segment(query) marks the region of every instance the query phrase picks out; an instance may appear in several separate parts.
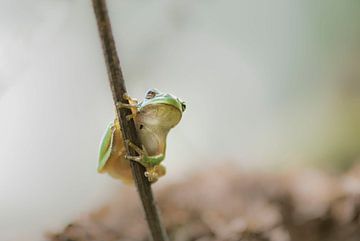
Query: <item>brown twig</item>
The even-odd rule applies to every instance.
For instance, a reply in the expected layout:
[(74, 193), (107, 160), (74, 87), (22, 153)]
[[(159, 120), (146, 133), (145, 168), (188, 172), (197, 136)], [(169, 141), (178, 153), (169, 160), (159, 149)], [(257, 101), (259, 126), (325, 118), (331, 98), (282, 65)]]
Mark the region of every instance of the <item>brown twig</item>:
[[(120, 102), (125, 103), (129, 102), (123, 98), (126, 89), (120, 65), (120, 62), (117, 53), (112, 33), (110, 21), (108, 14), (105, 0), (92, 0), (94, 10), (96, 18), (104, 55), (110, 84), (115, 105)], [(141, 164), (131, 161), (131, 166), (133, 175), (144, 209), (149, 227), (154, 241), (167, 241), (168, 239), (165, 231), (160, 221), (159, 215), (154, 201), (151, 187), (149, 182), (144, 175), (145, 169)], [(125, 140), (129, 140), (138, 146), (142, 146), (136, 132), (134, 121), (127, 121), (126, 116), (132, 113), (130, 110), (125, 108), (120, 109), (116, 107), (124, 141)], [(131, 156), (138, 155), (132, 151), (134, 150), (127, 150), (127, 154)]]

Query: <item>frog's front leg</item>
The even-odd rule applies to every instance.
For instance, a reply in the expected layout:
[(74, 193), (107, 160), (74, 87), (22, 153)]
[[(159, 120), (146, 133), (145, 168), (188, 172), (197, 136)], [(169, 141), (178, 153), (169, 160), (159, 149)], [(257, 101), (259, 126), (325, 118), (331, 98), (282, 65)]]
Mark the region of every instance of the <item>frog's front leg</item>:
[(135, 117), (138, 111), (138, 102), (137, 100), (132, 98), (126, 93), (124, 93), (123, 98), (129, 102), (127, 105), (127, 103), (117, 102), (116, 105), (117, 108), (127, 108), (131, 110), (132, 112), (132, 114), (126, 116), (126, 119), (129, 121)]
[(149, 166), (153, 167), (158, 165), (164, 160), (165, 156), (163, 153), (157, 155), (149, 156), (147, 151), (144, 145), (142, 145), (142, 149), (133, 143), (129, 140), (127, 140), (126, 139), (125, 144), (129, 150), (130, 148), (135, 151), (138, 155), (139, 156), (126, 156), (127, 159), (137, 161), (141, 163), (142, 165), (146, 167)]
[(126, 108), (130, 109), (137, 108), (137, 105), (135, 104), (128, 104), (120, 102), (117, 102), (116, 104), (117, 108)]
[(123, 96), (124, 99), (129, 101), (130, 104), (134, 104), (137, 105), (138, 104), (138, 100), (129, 96), (127, 93), (124, 93)]
[(124, 93), (123, 96), (123, 98), (129, 102), (127, 105), (127, 103), (117, 102), (116, 105), (118, 108), (128, 108), (133, 110), (133, 108), (136, 108), (137, 111), (138, 100), (136, 99), (131, 98), (127, 93)]
[(145, 154), (144, 150), (143, 150), (129, 140), (125, 140), (125, 144), (127, 148), (127, 149), (131, 149), (130, 148), (135, 151), (138, 155), (139, 156), (132, 156), (126, 155), (125, 158), (129, 160), (135, 161), (141, 163), (143, 165), (144, 165), (143, 161)]

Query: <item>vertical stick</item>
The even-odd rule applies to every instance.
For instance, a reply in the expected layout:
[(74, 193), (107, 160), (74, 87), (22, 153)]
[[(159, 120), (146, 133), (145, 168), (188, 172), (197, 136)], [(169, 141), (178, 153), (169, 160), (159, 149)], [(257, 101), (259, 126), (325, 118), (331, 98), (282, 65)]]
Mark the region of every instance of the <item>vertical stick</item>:
[[(112, 33), (110, 21), (105, 0), (92, 0), (94, 10), (96, 18), (104, 55), (111, 89), (115, 106), (117, 102), (128, 103), (128, 101), (123, 98), (124, 93), (126, 93), (126, 88), (120, 65), (120, 62), (117, 53)], [(154, 241), (167, 241), (168, 238), (159, 217), (158, 211), (154, 201), (151, 187), (149, 182), (144, 175), (145, 169), (141, 164), (131, 161), (132, 172), (144, 209), (149, 227)], [(138, 146), (142, 146), (136, 132), (135, 124), (133, 120), (129, 121), (126, 120), (126, 115), (131, 114), (130, 110), (125, 108), (119, 109), (117, 107), (117, 114), (120, 124), (122, 130), (123, 140), (129, 140)], [(131, 150), (127, 150), (127, 154), (133, 156), (138, 155)]]

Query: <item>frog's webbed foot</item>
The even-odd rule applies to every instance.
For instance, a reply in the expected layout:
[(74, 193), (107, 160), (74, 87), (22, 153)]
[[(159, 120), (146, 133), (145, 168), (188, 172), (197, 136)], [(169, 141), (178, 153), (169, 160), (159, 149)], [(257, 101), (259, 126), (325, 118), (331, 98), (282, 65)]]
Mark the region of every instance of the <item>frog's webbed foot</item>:
[(148, 178), (149, 182), (154, 183), (158, 180), (158, 179), (166, 174), (166, 168), (162, 165), (157, 165), (150, 168), (148, 168), (144, 175)]
[(127, 115), (126, 118), (127, 121), (131, 121), (130, 120), (135, 118), (138, 111), (138, 101), (136, 99), (132, 99), (127, 93), (124, 93), (123, 97), (126, 101), (127, 99), (129, 103), (125, 103), (119, 102), (116, 103), (116, 107), (119, 109), (124, 108), (130, 109), (132, 112), (132, 114)]
[(147, 171), (144, 173), (145, 177), (147, 177), (149, 182), (151, 183), (155, 183), (158, 179), (159, 178), (158, 174), (153, 172)]

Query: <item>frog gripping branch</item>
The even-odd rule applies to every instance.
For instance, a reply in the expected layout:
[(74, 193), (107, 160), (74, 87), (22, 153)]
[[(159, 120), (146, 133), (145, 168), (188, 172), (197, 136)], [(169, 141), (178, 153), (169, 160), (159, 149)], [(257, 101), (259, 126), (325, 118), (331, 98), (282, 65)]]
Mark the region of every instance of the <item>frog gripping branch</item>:
[[(129, 102), (130, 98), (126, 98), (126, 88), (125, 83), (116, 49), (109, 16), (106, 4), (106, 0), (92, 0), (92, 3), (102, 47), (112, 94), (115, 106), (121, 108), (116, 108), (117, 115), (114, 122), (108, 128), (104, 137), (100, 150), (99, 171), (107, 171), (116, 177), (125, 181), (132, 180), (131, 173), (136, 185), (137, 189), (145, 214), (153, 241), (168, 241), (169, 239), (160, 218), (149, 180), (145, 175), (164, 175), (161, 171), (157, 170), (161, 166), (155, 167), (156, 165), (146, 168), (142, 163), (148, 163), (149, 158), (148, 151), (143, 146), (137, 132), (135, 120), (138, 110), (137, 106)], [(135, 161), (118, 161), (117, 154), (126, 153), (126, 159)], [(116, 165), (126, 164), (131, 166), (120, 166), (120, 168), (112, 168), (112, 162)], [(126, 151), (120, 149), (125, 147)], [(123, 143), (117, 145), (115, 143)]]
[[(151, 183), (156, 182), (161, 176), (165, 175), (166, 171), (165, 167), (160, 163), (165, 159), (166, 143), (166, 138), (171, 128), (175, 127), (179, 122), (186, 107), (185, 103), (178, 98), (170, 94), (162, 93), (156, 89), (152, 89), (147, 92), (144, 100), (138, 104), (136, 100), (126, 96), (130, 104), (117, 103), (118, 108), (129, 108), (133, 113), (127, 116), (127, 120), (134, 119), (136, 130), (142, 144), (141, 148), (137, 146), (128, 140), (123, 140), (118, 118), (115, 118), (114, 122), (109, 124), (102, 139), (100, 147), (98, 171), (101, 173), (106, 172), (114, 178), (119, 179), (128, 184), (133, 182), (130, 165), (130, 161), (136, 161), (146, 168), (145, 175)], [(127, 147), (133, 149), (139, 156), (126, 156)]]

